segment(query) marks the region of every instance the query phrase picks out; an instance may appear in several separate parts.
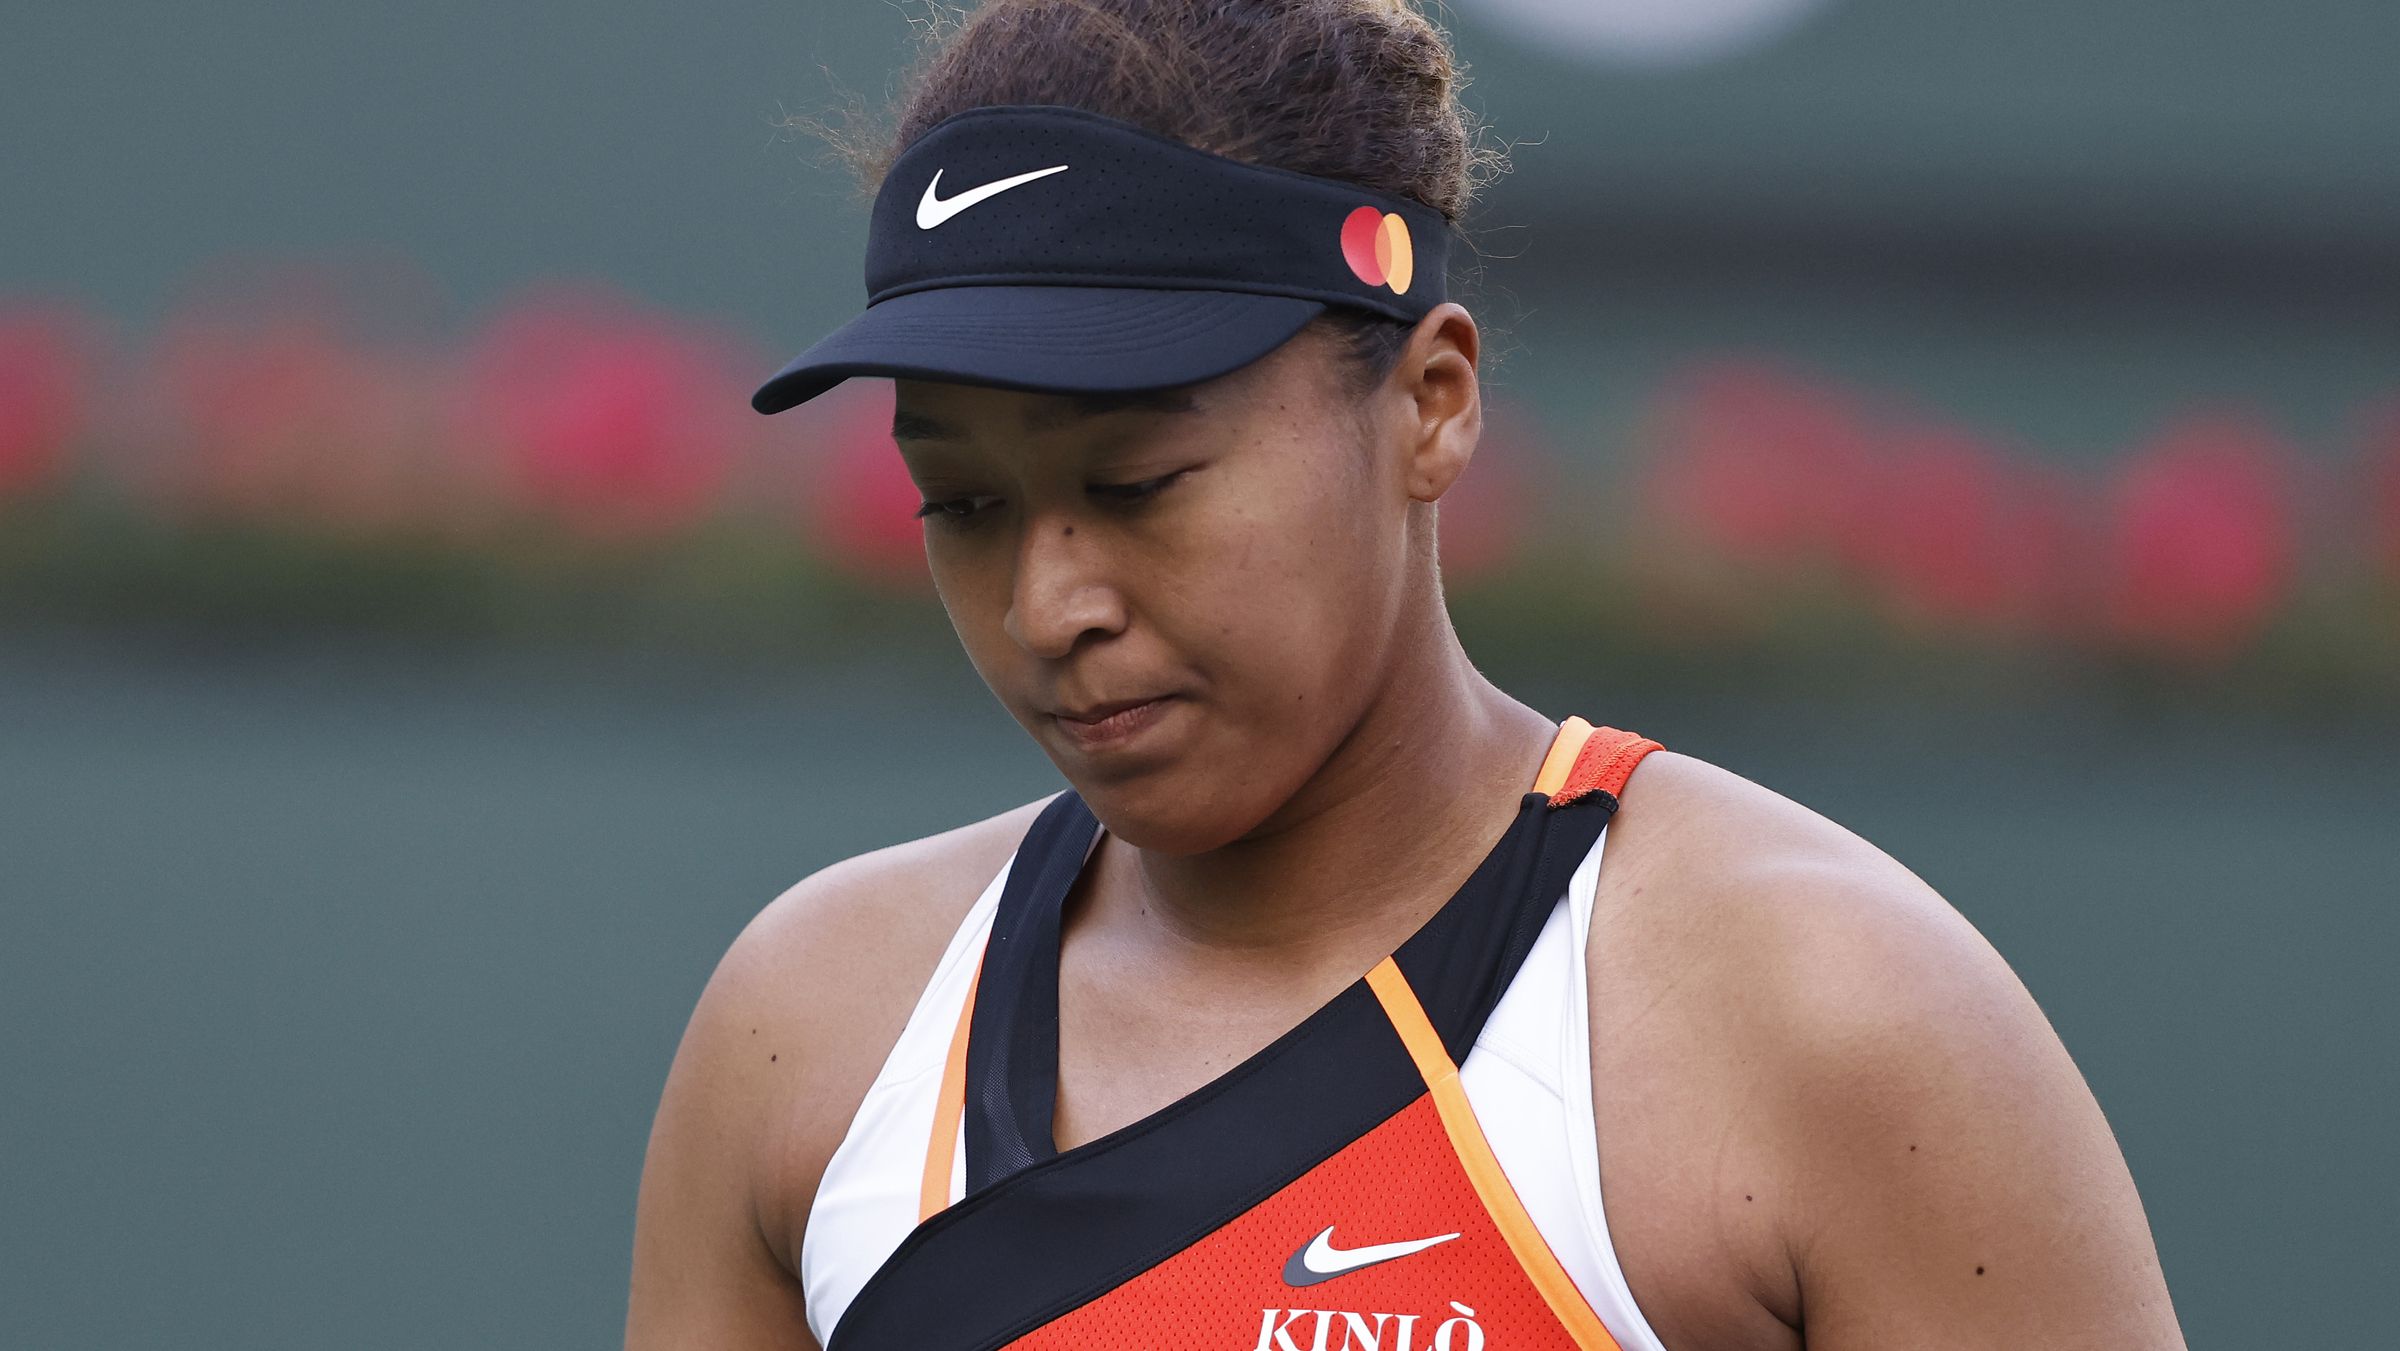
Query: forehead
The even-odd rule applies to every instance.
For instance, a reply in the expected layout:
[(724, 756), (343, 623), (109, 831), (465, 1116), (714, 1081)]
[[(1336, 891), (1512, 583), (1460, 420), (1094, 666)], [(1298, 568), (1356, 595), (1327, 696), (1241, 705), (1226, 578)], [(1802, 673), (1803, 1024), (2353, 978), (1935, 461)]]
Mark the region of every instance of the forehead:
[(1165, 389), (1078, 393), (1033, 392), (902, 378), (897, 380), (893, 432), (898, 441), (969, 441), (979, 434), (1007, 437), (1049, 435), (1118, 415), (1148, 419), (1191, 414), (1219, 417), (1234, 415), (1256, 403), (1294, 392), (1283, 387), (1293, 381), (1312, 381), (1326, 375), (1323, 345), (1308, 330), (1252, 364), (1211, 380)]
[(1199, 412), (1203, 405), (1197, 387), (1091, 394), (1056, 394), (1002, 390), (953, 384), (902, 380), (898, 382), (892, 433), (900, 441), (969, 440), (978, 428), (1028, 434), (1051, 433), (1119, 413), (1163, 415)]

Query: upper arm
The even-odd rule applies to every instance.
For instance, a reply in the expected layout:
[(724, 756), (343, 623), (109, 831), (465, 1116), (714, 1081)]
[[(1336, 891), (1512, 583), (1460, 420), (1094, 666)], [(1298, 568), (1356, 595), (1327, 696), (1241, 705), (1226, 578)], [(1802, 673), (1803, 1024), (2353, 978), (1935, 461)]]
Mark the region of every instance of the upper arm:
[(821, 1173), (962, 917), (1011, 852), (1046, 799), (962, 828), (848, 859), (802, 881), (767, 906), (730, 945), (697, 1001), (667, 1075), (648, 1145), (637, 1203), (626, 1343), (628, 1351), (814, 1347), (799, 1279), (799, 1241)]
[(1782, 1211), (1811, 1351), (2020, 1346), (2156, 1351), (2183, 1346), (2144, 1213), (2127, 1166), (2093, 1095), (2032, 997), (1980, 933), (1912, 873), (1863, 845), (1782, 875), (1774, 889), (1782, 954), (1761, 990), (1780, 1125), (1775, 1142), (1795, 1191)]
[(625, 1343), (629, 1351), (672, 1351), (679, 1348), (813, 1348), (800, 1284), (775, 1254), (759, 1212), (754, 1173), (775, 1083), (749, 1064), (754, 1027), (781, 1023), (764, 996), (770, 964), (761, 916), (725, 954), (698, 1002), (668, 1072), (646, 1153), (636, 1212), (632, 1274)]
[(2183, 1345), (2132, 1177), (2095, 1099), (2033, 998), (1997, 953), (1955, 908), (1892, 857), (1815, 812), (1703, 761), (1662, 751), (1646, 758), (1626, 791), (1601, 881), (1613, 903), (1594, 912), (1593, 990), (1607, 993), (1616, 1024), (1595, 1026), (1597, 1080), (1638, 1084), (1646, 1110), (1616, 1125), (1657, 1167), (1619, 1166), (1629, 1275), (1695, 1344), (1786, 1344), (1761, 1315), (1818, 1351), (2027, 1347), (2178, 1351)]

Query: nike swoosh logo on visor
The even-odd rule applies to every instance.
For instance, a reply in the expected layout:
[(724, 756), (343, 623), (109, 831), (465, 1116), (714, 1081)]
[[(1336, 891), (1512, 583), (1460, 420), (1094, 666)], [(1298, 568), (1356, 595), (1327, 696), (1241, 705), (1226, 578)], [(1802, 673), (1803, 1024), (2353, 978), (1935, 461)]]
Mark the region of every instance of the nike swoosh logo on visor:
[(937, 170), (917, 208), (916, 221), (921, 230), (932, 230), (964, 211), (995, 196), (1036, 180), (1066, 171), (1070, 166), (1060, 165), (1019, 175), (983, 185), (946, 200), (939, 198), (938, 190), (943, 171)]
[(1295, 1287), (1312, 1285), (1367, 1267), (1407, 1257), (1460, 1237), (1458, 1232), (1427, 1238), (1367, 1246), (1345, 1250), (1335, 1248), (1330, 1241), (1336, 1226), (1329, 1226), (1288, 1260), (1282, 1276), (1286, 1284)]

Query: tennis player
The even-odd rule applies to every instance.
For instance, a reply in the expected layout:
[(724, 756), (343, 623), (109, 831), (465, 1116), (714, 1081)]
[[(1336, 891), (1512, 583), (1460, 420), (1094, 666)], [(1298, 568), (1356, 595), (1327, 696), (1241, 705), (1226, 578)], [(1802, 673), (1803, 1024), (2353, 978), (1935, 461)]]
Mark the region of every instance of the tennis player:
[(776, 899), (737, 938), (702, 994), (667, 1079), (640, 1188), (627, 1344), (636, 1351), (991, 1351), (1930, 1351), (1935, 1348), (2156, 1351), (2183, 1345), (2134, 1185), (2095, 1100), (2029, 994), (1969, 923), (1904, 867), (1836, 824), (1735, 774), (1584, 717), (1549, 718), (1486, 681), (1453, 635), (1439, 580), (1435, 508), (1473, 458), (1481, 422), (1476, 319), (1444, 294), (1454, 230), (1481, 172), (1447, 41), (1407, 0), (992, 0), (944, 36), (911, 85), (871, 216), (865, 311), (767, 381), (754, 403), (775, 413), (858, 375), (897, 380), (896, 439), (920, 492), (931, 575), (972, 664), (1071, 787), (1050, 799), (835, 865)]

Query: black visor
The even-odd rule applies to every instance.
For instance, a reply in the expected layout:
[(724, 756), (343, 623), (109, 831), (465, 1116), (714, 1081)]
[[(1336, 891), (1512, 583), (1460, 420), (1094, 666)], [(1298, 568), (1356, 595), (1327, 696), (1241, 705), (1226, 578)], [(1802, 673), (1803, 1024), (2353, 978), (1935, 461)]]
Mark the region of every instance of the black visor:
[(804, 352), (757, 391), (751, 402), (760, 413), (778, 412), (814, 398), (852, 375), (881, 375), (1066, 393), (1121, 392), (1189, 384), (1235, 371), (1280, 346), (1331, 305), (1414, 322), (1444, 301), (1450, 235), (1448, 222), (1431, 208), (1330, 179), (1241, 163), (1112, 118), (1060, 106), (995, 106), (970, 110), (941, 122), (900, 156), (879, 191), (869, 228), (866, 311)]

